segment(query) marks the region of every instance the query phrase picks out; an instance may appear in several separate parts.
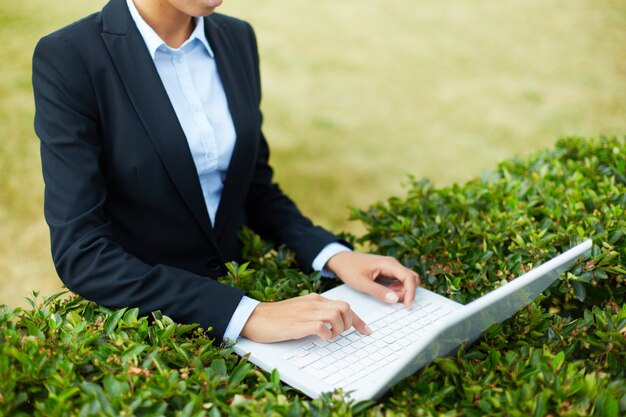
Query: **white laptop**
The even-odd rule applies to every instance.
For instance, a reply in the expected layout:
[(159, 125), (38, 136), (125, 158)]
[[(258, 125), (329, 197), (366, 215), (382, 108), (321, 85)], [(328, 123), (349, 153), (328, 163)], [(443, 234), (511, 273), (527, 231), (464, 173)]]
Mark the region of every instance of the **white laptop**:
[(414, 373), (435, 358), (446, 355), (463, 343), (471, 342), (494, 323), (502, 322), (530, 303), (592, 246), (590, 239), (466, 305), (460, 304), (421, 287), (417, 289), (412, 310), (406, 310), (402, 304), (389, 305), (343, 285), (321, 294), (327, 298), (346, 301), (351, 307), (372, 329), (371, 336), (364, 336), (352, 328), (330, 341), (324, 341), (316, 335), (297, 340), (270, 344), (256, 343), (241, 337), (234, 346), (234, 351), (241, 356), (249, 354), (249, 361), (267, 371), (278, 369), (282, 381), (313, 398), (319, 397), (322, 393), (342, 388), (349, 398), (357, 401), (375, 399), (400, 380)]

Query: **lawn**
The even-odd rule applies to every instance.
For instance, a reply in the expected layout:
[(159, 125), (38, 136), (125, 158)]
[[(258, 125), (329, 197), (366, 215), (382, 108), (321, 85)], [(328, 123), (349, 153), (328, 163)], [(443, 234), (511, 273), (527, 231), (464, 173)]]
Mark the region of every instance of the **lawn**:
[[(221, 11), (248, 19), (256, 29), (260, 47), (264, 94), (265, 131), (271, 146), (278, 180), (308, 215), (329, 228), (361, 233), (361, 225), (348, 222), (348, 206), (362, 207), (402, 192), (408, 175), (428, 177), (438, 186), (469, 179), (499, 161), (553, 145), (560, 135), (626, 134), (626, 3), (620, 0), (597, 2), (586, 0), (436, 2), (397, 0), (382, 2), (347, 0), (336, 2), (227, 0)], [(0, 304), (25, 305), (23, 298), (34, 288), (50, 295), (59, 285), (51, 265), (47, 229), (42, 218), (43, 187), (38, 156), (38, 144), (32, 128), (34, 109), (30, 84), (30, 61), (35, 43), (43, 35), (103, 6), (103, 1), (78, 1), (25, 0), (0, 2), (0, 36), (4, 43), (0, 53), (0, 226)]]

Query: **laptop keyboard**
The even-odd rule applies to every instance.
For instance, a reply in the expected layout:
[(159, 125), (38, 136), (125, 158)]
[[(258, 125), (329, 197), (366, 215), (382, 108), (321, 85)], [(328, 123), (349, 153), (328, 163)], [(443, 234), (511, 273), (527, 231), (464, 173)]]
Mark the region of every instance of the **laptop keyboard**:
[(283, 356), (285, 360), (332, 386), (348, 387), (377, 370), (397, 360), (408, 347), (421, 339), (426, 329), (454, 310), (443, 304), (436, 301), (422, 299), (415, 302), (411, 310), (406, 310), (402, 304), (387, 305), (363, 317), (373, 332), (370, 336), (362, 335), (352, 327), (330, 341), (318, 340), (303, 346)]

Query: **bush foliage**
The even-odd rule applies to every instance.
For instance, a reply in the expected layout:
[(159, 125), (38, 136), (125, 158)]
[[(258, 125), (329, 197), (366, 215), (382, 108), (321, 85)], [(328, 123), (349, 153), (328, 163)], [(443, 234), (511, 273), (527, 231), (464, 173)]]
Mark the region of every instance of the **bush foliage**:
[[(138, 316), (136, 309), (110, 310), (75, 296), (64, 298), (57, 295), (42, 300), (35, 296), (30, 309), (0, 307), (0, 415), (214, 416), (227, 415), (341, 416), (346, 415), (393, 416), (400, 415), (493, 416), (618, 416), (626, 414), (626, 220), (626, 143), (613, 138), (590, 139), (570, 138), (559, 141), (555, 149), (541, 152), (525, 160), (513, 159), (465, 184), (436, 189), (426, 180), (412, 180), (406, 197), (390, 199), (364, 210), (354, 210), (353, 217), (366, 225), (367, 233), (361, 237), (346, 236), (375, 252), (393, 256), (420, 273), (423, 285), (464, 304), (588, 237), (595, 239), (591, 253), (527, 308), (505, 322), (493, 326), (473, 345), (459, 350), (453, 357), (441, 358), (392, 388), (379, 402), (345, 403), (341, 392), (330, 393), (313, 401), (280, 383), (277, 372), (266, 374), (232, 353), (231, 349), (215, 347), (202, 331), (193, 325), (179, 325), (155, 312), (151, 320)], [(337, 282), (299, 272), (292, 252), (271, 246), (249, 231), (242, 231), (247, 265), (229, 264), (229, 274), (221, 281), (247, 289), (253, 298), (270, 301), (326, 289)]]

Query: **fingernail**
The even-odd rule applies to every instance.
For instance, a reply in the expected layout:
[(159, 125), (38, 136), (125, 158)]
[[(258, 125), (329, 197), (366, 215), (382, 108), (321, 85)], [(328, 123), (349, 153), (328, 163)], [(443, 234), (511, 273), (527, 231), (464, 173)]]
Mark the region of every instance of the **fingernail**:
[(385, 301), (388, 303), (397, 303), (398, 301), (398, 297), (396, 293), (389, 291), (385, 296)]
[(371, 328), (367, 325), (365, 325), (364, 329), (367, 335), (370, 335), (372, 332)]

